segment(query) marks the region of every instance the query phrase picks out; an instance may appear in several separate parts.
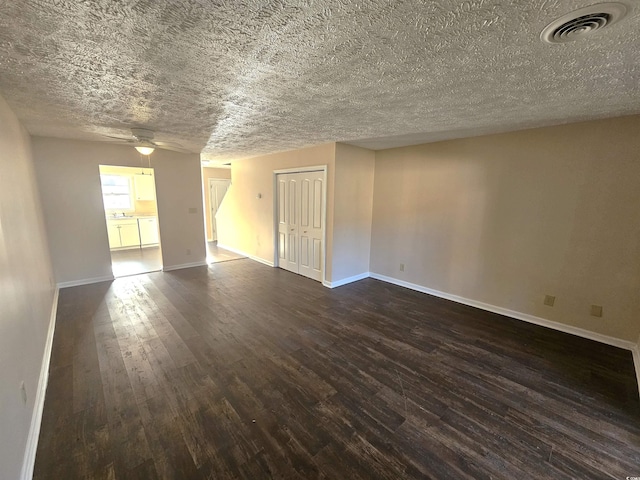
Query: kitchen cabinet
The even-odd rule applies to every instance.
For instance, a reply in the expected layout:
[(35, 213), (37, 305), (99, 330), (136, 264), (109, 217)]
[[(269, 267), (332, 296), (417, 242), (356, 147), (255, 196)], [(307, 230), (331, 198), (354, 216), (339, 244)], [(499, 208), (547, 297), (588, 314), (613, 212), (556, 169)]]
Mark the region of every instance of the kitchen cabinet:
[(133, 222), (120, 224), (120, 231), (121, 247), (129, 247), (140, 246), (140, 238), (137, 220), (134, 219)]
[(140, 239), (142, 246), (157, 244), (159, 243), (158, 222), (156, 217), (148, 217), (146, 218), (139, 218), (138, 221)]
[(119, 226), (113, 222), (109, 220), (107, 223), (108, 236), (109, 246), (110, 249), (119, 248), (121, 247), (120, 232)]
[(134, 181), (135, 195), (137, 200), (155, 200), (155, 189), (154, 176), (149, 174), (135, 174), (134, 177)]
[(140, 239), (137, 219), (133, 218), (127, 218), (125, 219), (107, 219), (107, 229), (110, 249), (133, 247), (140, 247)]

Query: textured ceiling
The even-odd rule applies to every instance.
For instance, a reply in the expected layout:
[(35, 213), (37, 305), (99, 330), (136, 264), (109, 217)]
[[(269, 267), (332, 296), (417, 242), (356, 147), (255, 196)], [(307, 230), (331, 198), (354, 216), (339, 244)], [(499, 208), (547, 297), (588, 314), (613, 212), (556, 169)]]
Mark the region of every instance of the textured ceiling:
[(640, 8), (635, 0), (627, 17), (610, 28), (568, 44), (548, 45), (539, 40), (540, 32), (550, 21), (570, 11), (597, 2), (560, 0), (473, 0), (461, 1), (341, 0), (271, 1), (139, 0), (0, 0), (0, 92), (33, 135), (102, 140), (101, 135), (127, 135), (131, 126), (154, 129), (158, 140), (178, 143), (211, 159), (233, 159), (337, 140), (378, 148), (598, 118), (640, 113)]

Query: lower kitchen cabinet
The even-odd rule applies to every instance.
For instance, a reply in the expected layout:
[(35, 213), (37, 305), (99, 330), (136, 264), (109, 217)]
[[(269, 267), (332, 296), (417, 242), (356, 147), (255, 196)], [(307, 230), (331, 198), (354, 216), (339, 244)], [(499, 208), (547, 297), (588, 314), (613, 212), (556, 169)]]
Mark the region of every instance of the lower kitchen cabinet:
[(124, 219), (120, 218), (110, 219), (107, 220), (107, 226), (109, 245), (110, 249), (128, 248), (153, 245), (159, 244), (159, 238), (157, 217), (142, 217), (140, 218), (128, 218)]
[(122, 246), (120, 238), (120, 225), (116, 224), (109, 220), (107, 223), (108, 236), (109, 246), (110, 249), (119, 248)]
[(147, 218), (139, 218), (138, 221), (140, 239), (142, 246), (157, 244), (159, 243), (158, 224), (156, 217), (151, 217)]
[(133, 220), (135, 221), (131, 223), (122, 223), (120, 226), (120, 231), (121, 247), (129, 247), (140, 246), (140, 238), (137, 220)]

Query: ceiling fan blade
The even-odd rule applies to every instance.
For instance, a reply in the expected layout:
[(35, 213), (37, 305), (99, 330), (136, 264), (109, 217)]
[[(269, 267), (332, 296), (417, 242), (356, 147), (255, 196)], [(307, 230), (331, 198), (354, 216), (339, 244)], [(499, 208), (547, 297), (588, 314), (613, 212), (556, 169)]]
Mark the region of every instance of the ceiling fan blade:
[(194, 153), (178, 143), (171, 142), (153, 141), (154, 132), (144, 129), (132, 129), (133, 138), (131, 137), (122, 137), (110, 135), (101, 135), (106, 139), (114, 141), (119, 141), (120, 143), (131, 144), (134, 146), (141, 145), (154, 146), (158, 148), (183, 153)]
[(104, 137), (110, 139), (121, 141), (121, 142), (132, 143), (135, 141), (128, 137), (122, 137), (107, 135), (101, 135)]
[(159, 148), (167, 150), (174, 151), (181, 153), (194, 153), (192, 152), (181, 145), (176, 143), (168, 142), (154, 142), (155, 145)]

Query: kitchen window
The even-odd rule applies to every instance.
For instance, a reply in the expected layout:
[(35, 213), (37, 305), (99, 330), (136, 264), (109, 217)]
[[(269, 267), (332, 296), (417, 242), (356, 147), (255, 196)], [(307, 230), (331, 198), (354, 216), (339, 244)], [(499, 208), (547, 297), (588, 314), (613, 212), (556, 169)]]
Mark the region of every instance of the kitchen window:
[(131, 178), (127, 176), (115, 175), (100, 175), (101, 181), (103, 200), (105, 210), (129, 211), (135, 210), (132, 197)]

